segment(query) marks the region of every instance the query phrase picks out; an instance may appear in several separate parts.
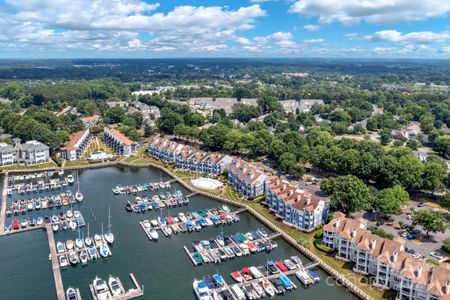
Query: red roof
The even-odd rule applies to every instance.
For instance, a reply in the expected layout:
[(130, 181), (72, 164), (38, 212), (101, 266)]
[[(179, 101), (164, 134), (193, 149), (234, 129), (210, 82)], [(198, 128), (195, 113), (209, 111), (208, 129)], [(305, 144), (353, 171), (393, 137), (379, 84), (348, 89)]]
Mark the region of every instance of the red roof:
[(109, 128), (111, 132), (125, 144), (128, 145), (132, 145), (136, 143), (132, 141), (129, 138), (124, 135), (119, 131), (118, 130), (113, 128)]
[(79, 131), (75, 133), (74, 133), (71, 138), (65, 145), (62, 149), (65, 150), (73, 150), (73, 148), (77, 142), (78, 142), (85, 132), (86, 131)]

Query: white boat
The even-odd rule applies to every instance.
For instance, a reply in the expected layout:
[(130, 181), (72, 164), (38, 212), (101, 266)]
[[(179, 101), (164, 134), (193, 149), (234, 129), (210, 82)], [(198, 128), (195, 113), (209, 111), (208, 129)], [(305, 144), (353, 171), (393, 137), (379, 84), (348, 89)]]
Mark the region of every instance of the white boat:
[(70, 184), (74, 183), (75, 179), (74, 179), (73, 175), (68, 175), (67, 178), (67, 182)]
[(122, 292), (121, 285), (120, 287), (119, 279), (110, 275), (109, 279), (108, 280), (108, 285), (110, 289), (112, 296), (117, 296), (121, 294)]
[(206, 283), (200, 280), (195, 279), (193, 283), (193, 288), (198, 300), (210, 300), (209, 292), (209, 288), (207, 287)]
[(94, 237), (94, 242), (98, 247), (98, 244), (104, 243), (103, 242), (102, 238), (99, 234), (95, 234)]
[(159, 238), (159, 237), (158, 233), (156, 229), (151, 229), (150, 228), (149, 233), (151, 237), (151, 238), (155, 240)]
[(231, 286), (231, 290), (238, 300), (243, 300), (247, 299), (244, 293), (240, 287), (236, 284), (235, 284)]
[(68, 252), (68, 258), (70, 262), (72, 265), (76, 265), (78, 262), (78, 256), (76, 252), (72, 250)]
[(56, 215), (52, 215), (51, 219), (52, 223), (58, 223), (60, 220), (58, 216)]
[(81, 216), (81, 215), (80, 211), (76, 210), (73, 212), (74, 219), (75, 218), (80, 218)]
[(76, 221), (70, 220), (68, 224), (68, 225), (71, 230), (75, 230), (77, 227), (77, 223), (75, 222)]
[(108, 245), (106, 244), (102, 244), (99, 249), (99, 252), (101, 256), (105, 258), (109, 256), (110, 251)]
[(91, 260), (97, 259), (98, 258), (97, 251), (96, 247), (95, 246), (91, 246), (90, 248), (89, 246), (88, 252)]
[(71, 287), (69, 287), (66, 292), (66, 299), (69, 300), (78, 300), (78, 299), (75, 289)]
[(73, 213), (72, 210), (67, 210), (66, 215), (67, 218), (72, 218), (73, 217)]
[(85, 239), (84, 240), (84, 241), (86, 245), (86, 246), (90, 247), (92, 244), (92, 240), (89, 234), (89, 222), (87, 225), (88, 230), (87, 228), (87, 235)]
[(169, 237), (172, 233), (172, 228), (171, 227), (167, 225), (165, 228), (165, 230), (168, 236), (169, 234)]
[(108, 287), (106, 282), (102, 279), (97, 276), (96, 276), (93, 282), (94, 291), (96, 295), (98, 300), (104, 300), (108, 299), (110, 295)]
[(83, 239), (77, 238), (75, 241), (75, 243), (76, 247), (80, 249), (84, 248), (84, 243)]
[(74, 248), (74, 244), (73, 240), (67, 240), (66, 242), (66, 246), (68, 250), (72, 250)]
[(77, 174), (77, 192), (75, 194), (75, 198), (78, 202), (82, 202), (84, 198), (83, 194), (80, 191), (79, 184), (78, 171)]
[(42, 217), (38, 217), (36, 221), (37, 226), (38, 225), (42, 225), (44, 220)]
[(110, 207), (109, 207), (108, 224), (108, 231), (107, 233), (103, 235), (104, 239), (110, 244), (113, 244), (114, 240), (114, 235), (111, 230), (112, 225), (111, 224), (110, 220), (111, 218), (110, 211)]
[(68, 261), (66, 256), (64, 255), (62, 255), (58, 257), (60, 267), (63, 268), (67, 267), (69, 265), (69, 261)]
[(88, 254), (86, 250), (82, 250), (80, 253), (79, 257), (81, 262), (83, 265), (87, 264), (88, 260)]
[(53, 224), (52, 226), (52, 230), (55, 232), (57, 232), (59, 229), (59, 225), (57, 224)]
[(275, 291), (271, 284), (270, 284), (268, 280), (263, 280), (262, 283), (263, 288), (266, 293), (271, 297), (273, 297), (275, 295)]
[(65, 250), (64, 243), (63, 243), (59, 241), (58, 241), (56, 245), (57, 253), (63, 253)]

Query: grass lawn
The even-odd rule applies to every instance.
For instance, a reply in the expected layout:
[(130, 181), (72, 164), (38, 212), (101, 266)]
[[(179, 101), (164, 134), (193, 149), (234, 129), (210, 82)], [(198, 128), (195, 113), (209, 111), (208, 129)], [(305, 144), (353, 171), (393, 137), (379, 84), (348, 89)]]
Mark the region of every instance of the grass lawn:
[(11, 171), (15, 170), (22, 171), (34, 170), (47, 168), (51, 168), (56, 167), (56, 164), (52, 161), (50, 162), (44, 163), (27, 166), (23, 165), (13, 165), (0, 167), (0, 172)]
[(65, 161), (64, 167), (72, 167), (88, 165), (89, 163), (88, 161), (84, 160), (70, 160), (72, 161), (66, 160), (68, 161)]

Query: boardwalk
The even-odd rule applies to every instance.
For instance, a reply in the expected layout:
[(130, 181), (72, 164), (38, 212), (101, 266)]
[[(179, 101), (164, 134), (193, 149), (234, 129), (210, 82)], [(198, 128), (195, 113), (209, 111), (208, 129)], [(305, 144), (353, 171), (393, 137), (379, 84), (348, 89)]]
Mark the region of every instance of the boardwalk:
[(60, 270), (56, 249), (54, 237), (51, 224), (47, 222), (46, 226), (45, 224), (49, 245), (50, 253), (55, 285), (57, 297), (58, 300), (65, 300), (65, 293)]
[[(135, 287), (127, 291), (125, 291), (120, 281), (119, 284), (121, 286), (122, 294), (113, 297), (109, 291), (107, 293), (109, 297), (108, 299), (121, 300), (126, 300), (136, 298), (143, 296), (143, 291), (136, 279), (133, 273), (130, 273), (130, 277)], [(94, 287), (91, 283), (89, 286), (92, 296), (93, 300), (98, 300), (98, 298), (95, 292)]]
[(0, 236), (4, 234), (4, 230), (6, 214), (7, 199), (8, 179), (8, 173), (5, 174), (4, 179), (3, 186), (1, 203), (0, 220)]

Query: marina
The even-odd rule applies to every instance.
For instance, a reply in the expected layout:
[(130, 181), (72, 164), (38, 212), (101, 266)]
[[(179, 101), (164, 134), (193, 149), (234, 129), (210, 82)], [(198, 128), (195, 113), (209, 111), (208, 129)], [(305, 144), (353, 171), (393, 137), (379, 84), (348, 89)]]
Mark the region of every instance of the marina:
[(107, 299), (116, 300), (124, 300), (136, 298), (143, 296), (143, 290), (139, 285), (133, 273), (130, 273), (129, 276), (135, 287), (126, 291), (121, 281), (118, 277), (109, 276), (108, 282), (98, 277), (94, 279), (92, 284), (88, 285), (92, 296), (92, 299), (97, 300)]
[(46, 181), (42, 180), (35, 182), (23, 183), (9, 182), (7, 190), (7, 195), (11, 196), (15, 193), (22, 194), (20, 195), (35, 193), (46, 192), (64, 188), (66, 188), (73, 183), (73, 177), (68, 177), (61, 179), (50, 179)]
[(135, 195), (140, 192), (155, 191), (153, 190), (163, 189), (167, 189), (171, 187), (171, 183), (174, 181), (172, 180), (168, 181), (166, 181), (152, 182), (140, 184), (124, 185), (118, 185), (113, 188), (112, 189), (113, 194), (118, 195)]
[(268, 252), (279, 246), (272, 240), (280, 236), (277, 233), (269, 235), (264, 229), (257, 229), (246, 233), (238, 232), (229, 236), (219, 235), (215, 239), (202, 240), (199, 242), (193, 242), (192, 247), (195, 252), (191, 252), (187, 246), (183, 247), (185, 251), (195, 266), (196, 266), (206, 263), (219, 263), (237, 257), (241, 257), (262, 252)]
[[(57, 299), (57, 291), (64, 298), (66, 291), (69, 287), (79, 288), (80, 299), (93, 299), (89, 287), (96, 275), (106, 280), (112, 274), (120, 279), (126, 292), (136, 287), (129, 275), (131, 271), (139, 281), (140, 286), (145, 285), (141, 299), (196, 299), (192, 286), (193, 278), (200, 278), (205, 274), (228, 274), (249, 265), (264, 265), (267, 259), (298, 255), (306, 265), (310, 261), (282, 239), (277, 240), (277, 250), (260, 255), (243, 256), (239, 259), (232, 259), (220, 264), (205, 264), (200, 268), (194, 268), (183, 249), (183, 245), (191, 245), (193, 241), (207, 240), (219, 234), (221, 230), (220, 225), (206, 226), (199, 231), (194, 231), (189, 234), (178, 234), (176, 238), (159, 238), (156, 243), (151, 243), (136, 223), (156, 218), (162, 213), (154, 211), (144, 214), (128, 214), (122, 207), (129, 197), (125, 195), (111, 196), (111, 189), (118, 184), (129, 185), (146, 178), (150, 181), (167, 181), (171, 179), (153, 168), (131, 169), (110, 167), (101, 169), (85, 170), (79, 173), (80, 188), (85, 198), (83, 202), (74, 204), (72, 212), (78, 209), (83, 216), (86, 225), (80, 228), (82, 237), (86, 237), (88, 228), (91, 233), (101, 233), (103, 222), (106, 234), (108, 230), (109, 208), (114, 232), (114, 245), (110, 248), (114, 255), (106, 259), (98, 259), (83, 266), (79, 263), (72, 267), (60, 268), (57, 253), (54, 254), (55, 262), (49, 261), (49, 252), (56, 251), (56, 242), (75, 241), (78, 236), (77, 230), (59, 230), (55, 232), (45, 223), (46, 231), (36, 230), (0, 238), (0, 249), (4, 255), (11, 257), (2, 263), (0, 293), (13, 300), (32, 299), (36, 297), (36, 289), (39, 289), (39, 297), (43, 299)], [(301, 298), (356, 299), (342, 287), (326, 285), (324, 278), (328, 276), (321, 270), (316, 271), (322, 279), (313, 288), (305, 289), (299, 288), (281, 297), (290, 300)], [(244, 210), (229, 206), (230, 211), (239, 212), (239, 221), (223, 227), (223, 236), (229, 236), (238, 232), (246, 232), (255, 228), (264, 228), (269, 234), (270, 230)], [(189, 212), (220, 207), (221, 203), (197, 194), (190, 197)], [(186, 206), (176, 206), (165, 212), (171, 216), (186, 212)], [(184, 195), (192, 194), (176, 183), (172, 183), (169, 192), (174, 193), (179, 190)], [(49, 210), (41, 210), (29, 212), (36, 217), (45, 217)], [(16, 194), (8, 198), (9, 206), (12, 201), (19, 200), (21, 195)], [(48, 229), (54, 238), (53, 246), (49, 245)], [(62, 207), (53, 209), (52, 213), (56, 215), (63, 211)], [(17, 267), (24, 271), (18, 276), (11, 276), (17, 273)], [(55, 285), (59, 273), (62, 282)], [(26, 280), (27, 288), (19, 288)], [(14, 217), (9, 217), (5, 219), (9, 224)], [(19, 259), (14, 257), (16, 252), (20, 255)]]
[(143, 213), (148, 211), (160, 209), (165, 208), (175, 207), (189, 204), (189, 197), (184, 197), (180, 191), (177, 191), (173, 193), (168, 192), (157, 194), (152, 196), (148, 196), (136, 197), (134, 202), (127, 201), (125, 208), (128, 212)]
[(144, 220), (140, 222), (141, 227), (144, 231), (150, 240), (155, 239), (154, 231), (160, 230), (167, 238), (173, 234), (198, 231), (199, 231), (206, 227), (217, 225), (229, 224), (240, 221), (237, 213), (231, 211), (226, 205), (215, 208), (205, 209), (200, 209), (196, 211), (188, 212), (181, 212), (176, 215), (171, 216), (169, 215), (157, 217), (159, 218), (148, 220)]

